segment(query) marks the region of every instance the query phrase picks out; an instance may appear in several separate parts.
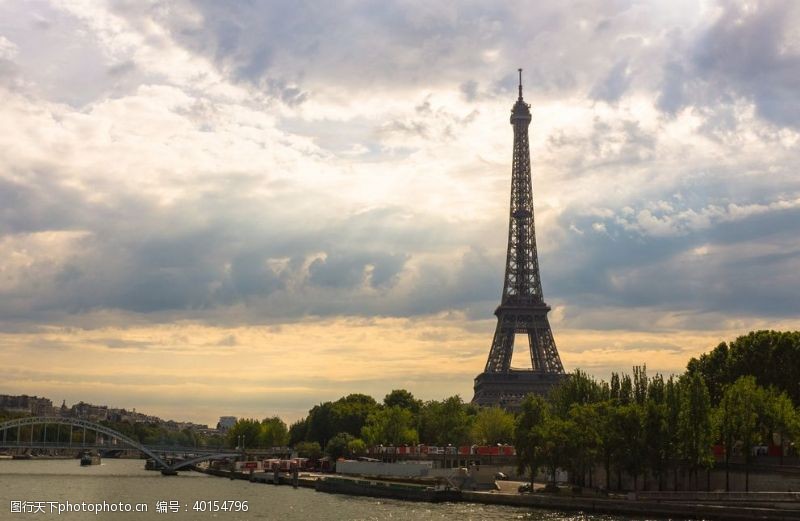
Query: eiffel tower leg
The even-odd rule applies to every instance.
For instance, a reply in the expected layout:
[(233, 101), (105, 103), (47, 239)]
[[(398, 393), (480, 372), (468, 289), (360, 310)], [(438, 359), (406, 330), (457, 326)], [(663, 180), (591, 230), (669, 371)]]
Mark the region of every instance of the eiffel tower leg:
[(502, 315), (498, 321), (485, 371), (494, 373), (501, 372), (507, 372), (510, 367), (513, 350), (515, 330), (513, 323), (508, 323)]
[(536, 371), (542, 371), (550, 373), (563, 373), (563, 367), (555, 343), (549, 323), (546, 317), (538, 317), (534, 319), (532, 327), (529, 334), (533, 369)]
[(528, 331), (529, 347), (531, 359), (531, 366), (533, 371), (540, 371), (544, 370), (542, 355), (540, 344), (539, 332), (534, 324)]

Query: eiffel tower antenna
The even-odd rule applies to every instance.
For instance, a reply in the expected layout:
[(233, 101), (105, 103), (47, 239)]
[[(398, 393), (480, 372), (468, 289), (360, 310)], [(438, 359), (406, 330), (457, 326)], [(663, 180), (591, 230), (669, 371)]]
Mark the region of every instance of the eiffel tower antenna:
[[(500, 304), (495, 311), (498, 321), (484, 372), (475, 378), (473, 403), (480, 405), (499, 405), (512, 409), (516, 408), (524, 396), (531, 393), (545, 394), (565, 377), (564, 369), (557, 350), (547, 315), (551, 308), (544, 302), (536, 247), (528, 130), (531, 120), (530, 105), (525, 102), (522, 95), (522, 69), (518, 69), (519, 75), (519, 96), (511, 111), (510, 121), (514, 132), (508, 242), (503, 291)], [(513, 369), (511, 363), (516, 334), (524, 334), (530, 341), (531, 370)]]

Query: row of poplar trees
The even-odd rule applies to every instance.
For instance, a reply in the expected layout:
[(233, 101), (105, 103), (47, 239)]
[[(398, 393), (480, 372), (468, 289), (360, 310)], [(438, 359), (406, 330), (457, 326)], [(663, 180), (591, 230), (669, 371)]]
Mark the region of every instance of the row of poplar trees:
[[(567, 470), (574, 484), (621, 489), (623, 475), (631, 476), (635, 490), (639, 488), (639, 480), (649, 474), (658, 484), (658, 490), (679, 488), (679, 475), (689, 477), (687, 485), (695, 489), (704, 488), (699, 482), (699, 474), (712, 468), (715, 463), (712, 447), (716, 444), (723, 446), (726, 471), (726, 489), (730, 489), (728, 463), (735, 452), (744, 458), (748, 490), (752, 448), (778, 438), (783, 447), (791, 439), (800, 440), (800, 415), (786, 392), (757, 385), (755, 376), (742, 376), (722, 388), (717, 400), (713, 401), (704, 377), (699, 371), (690, 371), (679, 377), (647, 377), (646, 367), (634, 367), (632, 376), (613, 374), (610, 382), (598, 381), (577, 370), (546, 398), (530, 395), (524, 401), (514, 429), (520, 472), (529, 472), (532, 478), (541, 469), (546, 470), (554, 483), (558, 468)], [(592, 476), (597, 465), (605, 469), (605, 483), (601, 483)]]

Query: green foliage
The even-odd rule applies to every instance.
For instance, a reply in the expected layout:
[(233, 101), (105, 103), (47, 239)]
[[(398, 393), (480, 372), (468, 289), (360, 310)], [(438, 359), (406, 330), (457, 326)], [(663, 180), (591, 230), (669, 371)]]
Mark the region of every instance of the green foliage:
[(511, 443), (513, 440), (514, 420), (514, 415), (499, 407), (487, 407), (479, 409), (472, 424), (471, 437), (474, 444), (482, 445), (502, 443)]
[(746, 470), (746, 489), (749, 489), (749, 473), (751, 448), (761, 440), (762, 426), (766, 421), (765, 390), (757, 386), (755, 378), (751, 376), (746, 376), (740, 378), (724, 389), (721, 401), (716, 413), (719, 436), (724, 441), (726, 449), (726, 463), (731, 455), (735, 442), (739, 442), (745, 456)]
[(686, 466), (696, 474), (698, 468), (709, 468), (713, 463), (713, 456), (711, 452), (712, 437), (711, 406), (709, 394), (704, 379), (698, 374), (688, 374), (683, 376), (680, 383), (680, 408), (678, 417), (679, 453)]
[(670, 434), (668, 420), (668, 409), (667, 404), (658, 401), (651, 395), (645, 406), (643, 422), (644, 438), (646, 464), (657, 479), (659, 484), (659, 489), (663, 488), (663, 482), (667, 471), (669, 458), (671, 454), (670, 447)]
[(378, 409), (378, 405), (372, 397), (362, 394), (351, 394), (333, 402), (325, 402), (311, 409), (307, 420), (306, 441), (318, 441), (321, 446), (325, 446), (332, 436), (337, 433), (346, 432), (355, 437), (359, 435), (369, 415)]
[(287, 445), (289, 441), (289, 433), (286, 425), (278, 416), (262, 420), (261, 425), (261, 431), (258, 438), (258, 443), (260, 447), (282, 447)]
[(354, 457), (364, 456), (367, 452), (367, 445), (362, 439), (357, 438), (348, 442), (347, 447), (347, 451), (349, 456)]
[(331, 459), (336, 460), (342, 457), (348, 456), (348, 445), (356, 439), (348, 433), (343, 432), (337, 434), (331, 438), (325, 448), (325, 452)]
[(395, 406), (376, 410), (369, 415), (361, 433), (366, 443), (372, 446), (381, 445), (409, 445), (418, 443), (418, 434), (413, 425), (413, 416), (411, 411)]
[(334, 402), (332, 411), (333, 415), (333, 429), (337, 432), (346, 432), (355, 437), (359, 436), (362, 429), (366, 422), (368, 416), (373, 412), (378, 409), (378, 405), (372, 397), (362, 394), (350, 394)]
[(313, 407), (309, 412), (307, 419), (307, 431), (305, 441), (315, 441), (322, 446), (326, 446), (329, 440), (336, 434), (334, 421), (333, 402), (325, 402), (321, 404)]
[(587, 404), (596, 403), (609, 397), (605, 395), (605, 390), (595, 379), (579, 369), (573, 373), (569, 374), (567, 378), (550, 393), (549, 400), (557, 414), (564, 416), (568, 413), (572, 405), (577, 404)]
[(646, 401), (648, 393), (648, 384), (649, 382), (646, 371), (646, 365), (641, 366), (633, 366), (633, 398), (636, 404), (643, 406)]
[(583, 477), (599, 458), (601, 447), (601, 404), (597, 403), (589, 404), (573, 404), (570, 408), (568, 415), (567, 434), (567, 467), (572, 476), (579, 476), (578, 480), (583, 484)]
[(469, 414), (467, 408), (460, 397), (456, 395), (441, 401), (430, 401), (425, 403), (420, 411), (419, 423), (420, 437), (428, 444), (439, 446), (444, 446), (449, 444), (458, 445), (469, 443), (472, 424), (474, 417)]
[(549, 406), (543, 397), (532, 395), (528, 395), (521, 404), (521, 411), (517, 417), (514, 432), (514, 443), (517, 453), (518, 470), (521, 474), (528, 472), (532, 482), (537, 472), (544, 464), (544, 453), (546, 449), (545, 426), (549, 418)]
[(687, 366), (687, 372), (701, 374), (705, 380), (710, 392), (712, 403), (719, 403), (725, 387), (733, 383), (742, 376), (753, 376), (757, 384), (765, 388), (774, 387), (780, 391), (786, 392), (796, 406), (800, 405), (800, 337), (800, 331), (787, 332), (767, 331), (756, 331), (740, 337), (729, 344), (722, 343), (712, 351), (701, 356), (697, 359), (691, 359)]
[(227, 431), (226, 440), (228, 446), (232, 448), (255, 448), (259, 446), (258, 442), (261, 431), (261, 424), (258, 420), (241, 418)]
[(305, 418), (292, 423), (289, 429), (289, 438), (288, 445), (292, 446), (296, 446), (298, 443), (306, 441), (308, 433), (308, 418)]
[(615, 442), (614, 460), (617, 468), (622, 470), (633, 476), (636, 489), (636, 482), (644, 470), (646, 454), (645, 439), (643, 424), (643, 416), (641, 407), (636, 402), (614, 407), (612, 419), (615, 424), (613, 434)]
[(621, 379), (620, 389), (618, 401), (619, 404), (624, 405), (630, 404), (633, 400), (633, 388), (631, 376), (624, 374)]
[(549, 471), (551, 478), (551, 482), (555, 483), (556, 479), (556, 472), (566, 461), (567, 456), (571, 443), (570, 435), (574, 432), (574, 424), (569, 420), (565, 420), (554, 415), (549, 415), (539, 428), (542, 442), (539, 448), (542, 461)]
[(418, 414), (423, 402), (419, 400), (415, 399), (412, 393), (404, 389), (395, 389), (385, 396), (383, 403), (386, 407), (391, 407), (396, 406), (411, 411), (414, 415)]
[(313, 459), (317, 459), (322, 456), (323, 453), (320, 444), (317, 442), (302, 441), (297, 443), (294, 447), (297, 452), (299, 457), (303, 457)]
[(288, 430), (285, 423), (278, 417), (266, 418), (260, 422), (254, 419), (239, 419), (233, 427), (229, 429), (226, 435), (226, 443), (228, 447), (235, 448), (237, 447), (242, 448), (242, 440), (244, 449), (267, 448), (282, 446), (287, 444), (289, 439)]
[(788, 445), (791, 439), (797, 440), (800, 435), (800, 415), (793, 405), (791, 400), (785, 392), (780, 392), (773, 388), (765, 390), (764, 398), (765, 404), (764, 417), (765, 437), (770, 438), (773, 434), (777, 435), (777, 443), (781, 448), (781, 463), (783, 458), (783, 452)]

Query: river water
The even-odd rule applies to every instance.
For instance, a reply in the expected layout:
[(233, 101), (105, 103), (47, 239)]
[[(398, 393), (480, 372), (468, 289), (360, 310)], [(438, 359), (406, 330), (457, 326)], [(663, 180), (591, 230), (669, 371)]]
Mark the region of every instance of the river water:
[[(114, 521), (161, 519), (165, 521), (192, 520), (242, 521), (253, 520), (308, 521), (323, 520), (426, 520), (454, 521), (518, 519), (544, 521), (584, 520), (589, 521), (602, 520), (613, 521), (631, 518), (569, 513), (465, 503), (430, 504), (319, 493), (312, 490), (252, 483), (209, 476), (189, 471), (170, 477), (144, 470), (144, 461), (105, 459), (101, 465), (81, 467), (78, 460), (0, 460), (0, 520), (13, 519), (105, 520)], [(105, 502), (105, 512), (66, 512), (67, 502), (71, 505), (86, 503), (86, 510)], [(222, 510), (223, 501), (227, 501), (232, 510)], [(126, 508), (130, 504), (131, 512), (119, 511)], [(134, 511), (146, 507), (147, 513)], [(157, 512), (159, 506), (167, 512)]]

